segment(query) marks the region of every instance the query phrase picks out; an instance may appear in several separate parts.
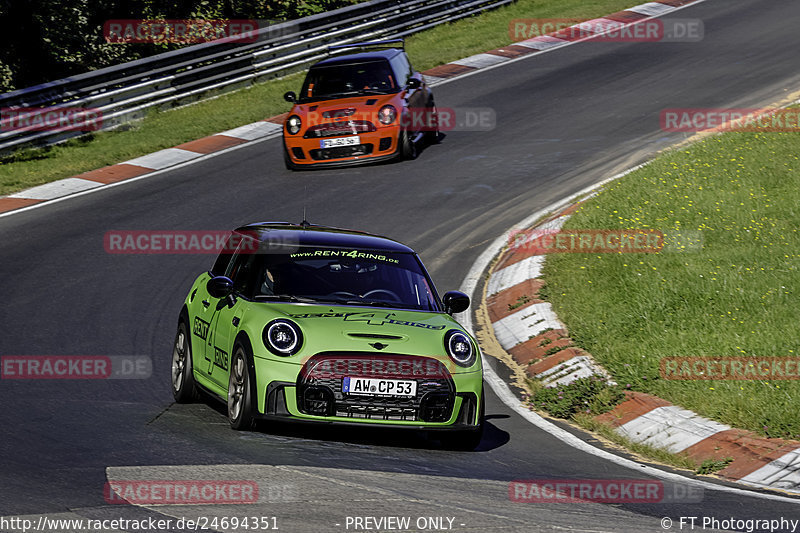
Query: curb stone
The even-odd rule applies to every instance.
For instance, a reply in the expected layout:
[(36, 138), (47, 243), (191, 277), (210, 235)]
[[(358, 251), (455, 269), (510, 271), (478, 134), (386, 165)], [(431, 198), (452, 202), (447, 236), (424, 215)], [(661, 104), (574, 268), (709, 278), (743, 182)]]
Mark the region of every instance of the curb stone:
[[(762, 437), (752, 432), (733, 428), (700, 416), (660, 398), (640, 392), (626, 391), (626, 400), (608, 412), (594, 418), (610, 425), (620, 434), (631, 440), (675, 453), (683, 453), (695, 461), (734, 459), (716, 474), (723, 478), (754, 487), (782, 490), (800, 495), (800, 442)], [(502, 252), (490, 270), (484, 297), (492, 332), (499, 343), (527, 377), (539, 380), (549, 387), (568, 384), (578, 378), (596, 375), (610, 382), (609, 374), (588, 353), (573, 344), (566, 327), (561, 323), (549, 303), (540, 298), (539, 289), (545, 284), (540, 274), (546, 256), (533, 254), (523, 246), (509, 247)], [(597, 189), (585, 198), (535, 224), (531, 229), (556, 230), (587, 200), (597, 194)]]

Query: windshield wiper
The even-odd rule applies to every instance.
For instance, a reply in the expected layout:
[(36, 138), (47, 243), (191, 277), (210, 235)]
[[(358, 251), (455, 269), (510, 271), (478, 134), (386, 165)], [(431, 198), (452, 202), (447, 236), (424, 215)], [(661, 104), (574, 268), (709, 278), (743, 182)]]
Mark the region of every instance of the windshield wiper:
[(343, 92), (324, 95), (318, 95), (314, 97), (315, 99), (322, 100), (351, 96), (368, 95), (380, 95), (391, 94), (384, 91), (373, 89), (362, 89), (358, 90), (355, 90)]
[(347, 300), (345, 301), (341, 301), (341, 303), (351, 305), (369, 306), (386, 307), (404, 309), (411, 309), (408, 305), (395, 302), (390, 302), (375, 300)]
[(396, 302), (389, 302), (377, 300), (358, 300), (348, 299), (326, 298), (320, 298), (301, 296), (286, 294), (280, 294), (278, 295), (256, 295), (255, 299), (286, 301), (298, 303), (328, 303), (344, 305), (371, 306), (405, 309), (413, 309), (408, 305)]
[(281, 294), (279, 295), (257, 295), (256, 298), (263, 299), (286, 301), (298, 303), (308, 303), (331, 304), (356, 304), (363, 305), (369, 302), (357, 301), (351, 301), (339, 298), (329, 298), (319, 297), (301, 296), (285, 294)]
[(270, 295), (265, 295), (256, 295), (255, 298), (258, 299), (265, 299), (274, 300), (295, 302), (304, 303), (314, 303), (318, 301), (318, 300), (311, 298), (293, 295), (286, 294)]
[(318, 95), (314, 97), (318, 99), (323, 100), (347, 96), (356, 96), (360, 93), (356, 90), (338, 93), (334, 93), (323, 95)]

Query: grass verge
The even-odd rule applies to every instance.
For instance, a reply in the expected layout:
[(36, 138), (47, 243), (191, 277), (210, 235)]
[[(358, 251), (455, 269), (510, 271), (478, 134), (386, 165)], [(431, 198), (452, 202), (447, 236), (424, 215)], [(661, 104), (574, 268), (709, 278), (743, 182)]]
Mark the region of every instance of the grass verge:
[(591, 432), (614, 444), (648, 459), (679, 468), (693, 471), (696, 473), (709, 474), (725, 467), (727, 463), (707, 461), (700, 465), (684, 454), (676, 454), (651, 446), (635, 442), (616, 432), (613, 426), (594, 417), (610, 410), (625, 398), (621, 386), (608, 384), (598, 376), (577, 379), (567, 385), (560, 385), (556, 387), (546, 387), (537, 380), (529, 379), (528, 383), (531, 393), (527, 401), (528, 407), (545, 413), (556, 418), (567, 420), (586, 430)]
[[(298, 90), (303, 74), (294, 74), (196, 104), (168, 111), (150, 113), (145, 119), (115, 131), (100, 132), (53, 147), (23, 150), (0, 161), (0, 196), (119, 162), (279, 114), (288, 110), (289, 106), (282, 98), (284, 91)], [(425, 70), (450, 61), (509, 44), (509, 21), (519, 18), (593, 18), (629, 7), (637, 3), (631, 0), (519, 0), (515, 4), (453, 23), (436, 27), (407, 39), (407, 49), (416, 69)]]
[(646, 166), (608, 185), (598, 196), (586, 202), (564, 226), (569, 229), (655, 229), (664, 232), (666, 245), (659, 254), (554, 254), (548, 258), (544, 270), (551, 302), (576, 344), (592, 353), (619, 383), (631, 389), (654, 394), (707, 417), (769, 437), (800, 439), (800, 419), (796, 408), (800, 385), (795, 379), (700, 380), (697, 373), (684, 380), (663, 379), (659, 364), (663, 357), (740, 358), (770, 363), (781, 357), (797, 358), (800, 330), (797, 314), (800, 283), (800, 237), (797, 222), (800, 199), (800, 136), (796, 133), (727, 133), (666, 154)]
[(616, 445), (626, 449), (642, 457), (664, 464), (678, 468), (692, 471), (698, 474), (712, 474), (725, 466), (714, 469), (702, 466), (707, 463), (699, 464), (684, 454), (675, 454), (662, 449), (633, 441), (617, 433), (614, 427), (609, 424), (599, 421), (589, 414), (577, 414), (572, 420), (580, 427), (595, 434)]

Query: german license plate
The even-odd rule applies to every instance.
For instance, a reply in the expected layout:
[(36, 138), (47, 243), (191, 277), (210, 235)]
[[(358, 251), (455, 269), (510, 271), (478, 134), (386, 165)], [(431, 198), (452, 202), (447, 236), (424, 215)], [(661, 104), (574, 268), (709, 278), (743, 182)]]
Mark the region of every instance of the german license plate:
[(412, 397), (416, 395), (416, 381), (410, 380), (399, 380), (372, 378), (350, 377), (343, 377), (342, 392), (355, 395), (370, 395), (408, 397)]
[(328, 148), (344, 146), (354, 146), (360, 144), (360, 140), (359, 136), (353, 136), (349, 137), (343, 137), (328, 139), (321, 139), (320, 144), (321, 148)]

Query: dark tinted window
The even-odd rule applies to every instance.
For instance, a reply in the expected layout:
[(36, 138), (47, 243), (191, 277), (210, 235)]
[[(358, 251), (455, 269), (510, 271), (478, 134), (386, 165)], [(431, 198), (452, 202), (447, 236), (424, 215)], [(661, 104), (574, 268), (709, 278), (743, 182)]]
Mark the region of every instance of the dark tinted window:
[(256, 275), (257, 261), (258, 253), (253, 253), (258, 247), (250, 237), (243, 237), (241, 241), (226, 269), (224, 275), (230, 278), (234, 283), (234, 291), (235, 291), (246, 297), (251, 297), (254, 291)]
[(323, 65), (312, 67), (309, 71), (304, 82), (299, 98), (300, 102), (306, 102), (351, 96), (371, 94), (386, 94), (398, 92), (400, 87), (388, 62), (384, 60), (371, 61), (348, 64)]
[(398, 83), (403, 87), (406, 83), (408, 78), (413, 74), (413, 70), (405, 54), (402, 53), (397, 55), (390, 60), (392, 66), (398, 77)]
[(308, 247), (302, 247), (289, 254), (266, 253), (258, 255), (258, 265), (253, 271), (256, 275), (254, 296), (266, 298), (294, 297), (306, 300), (355, 305), (370, 305), (420, 310), (439, 311), (438, 301), (433, 288), (415, 254)]
[(212, 276), (219, 276), (224, 275), (233, 256), (233, 252), (237, 247), (237, 245), (240, 241), (240, 236), (233, 232), (226, 242), (224, 249), (217, 258), (211, 270)]

